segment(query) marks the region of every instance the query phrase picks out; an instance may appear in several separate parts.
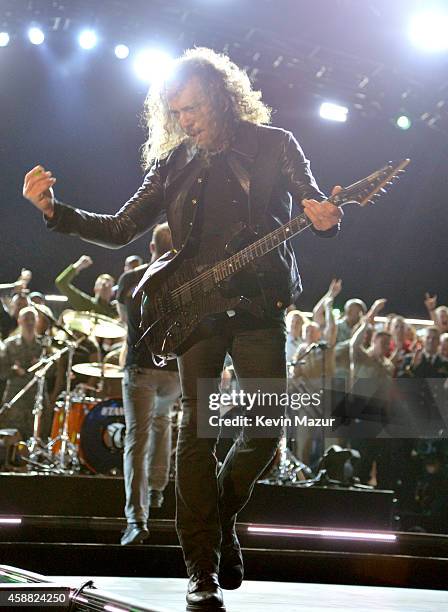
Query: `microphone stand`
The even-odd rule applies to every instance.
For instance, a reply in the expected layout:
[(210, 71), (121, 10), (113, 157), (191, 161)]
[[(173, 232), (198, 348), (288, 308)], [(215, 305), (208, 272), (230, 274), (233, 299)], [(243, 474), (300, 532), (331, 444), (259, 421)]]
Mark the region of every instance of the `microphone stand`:
[[(299, 360), (292, 364), (293, 365), (303, 362), (306, 357), (313, 351), (320, 349), (322, 350), (322, 362), (320, 368), (320, 388), (321, 403), (311, 414), (311, 418), (324, 418), (326, 414), (326, 400), (325, 391), (327, 382), (326, 377), (326, 351), (328, 348), (328, 342), (314, 342), (309, 344), (305, 350), (300, 356)], [(316, 445), (320, 446), (324, 451), (325, 441), (325, 435), (323, 427), (321, 427), (317, 439), (313, 437), (312, 444), (316, 450)], [(300, 383), (307, 393), (311, 393), (307, 388), (306, 383)], [(318, 447), (319, 458), (323, 454)], [(312, 457), (313, 452), (312, 450), (309, 457)], [(297, 383), (294, 384), (298, 388)]]

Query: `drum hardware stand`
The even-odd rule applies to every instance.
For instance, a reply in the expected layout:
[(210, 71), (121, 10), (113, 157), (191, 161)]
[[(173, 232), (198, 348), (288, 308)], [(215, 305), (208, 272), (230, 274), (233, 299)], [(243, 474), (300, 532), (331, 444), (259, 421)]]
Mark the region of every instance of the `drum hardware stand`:
[(100, 348), (99, 356), (100, 360), (101, 374), (100, 379), (96, 387), (96, 392), (99, 397), (103, 397), (102, 394), (104, 390), (105, 386), (105, 367), (104, 356), (101, 349)]
[(44, 397), (45, 377), (53, 362), (49, 361), (37, 371), (34, 377), (37, 381), (37, 391), (33, 411), (34, 418), (33, 427), (33, 436), (28, 440), (27, 444), (29, 452), (29, 462), (37, 462), (37, 460), (51, 461), (52, 458), (41, 438), (42, 416), (44, 408)]
[(51, 465), (44, 464), (37, 461), (32, 460), (26, 457), (21, 457), (21, 460), (31, 468), (37, 468), (37, 470), (42, 471), (48, 472), (53, 471), (53, 466)]
[(27, 370), (35, 373), (32, 379), (7, 403), (0, 409), (0, 415), (5, 411), (9, 409), (20, 399), (37, 383), (37, 392), (33, 409), (34, 420), (33, 425), (33, 434), (26, 444), (29, 451), (29, 459), (27, 459), (30, 463), (43, 469), (49, 468), (35, 459), (42, 458), (50, 462), (52, 458), (40, 437), (41, 431), (41, 422), (42, 418), (45, 380), (46, 373), (58, 356), (54, 355), (49, 358), (43, 358), (36, 364)]
[(297, 458), (287, 446), (287, 439), (285, 435), (280, 442), (280, 460), (278, 472), (279, 472), (278, 479), (284, 484), (289, 482), (294, 484), (312, 477), (311, 469), (304, 463)]
[(37, 392), (35, 398), (33, 410), (34, 419), (33, 420), (33, 433), (27, 444), (29, 455), (27, 459), (29, 462), (42, 468), (46, 468), (45, 464), (40, 463), (40, 459), (47, 461), (51, 460), (51, 455), (47, 451), (46, 446), (41, 439), (42, 421), (42, 416), (44, 409), (44, 399), (45, 377), (53, 362), (50, 358), (49, 350), (51, 345), (51, 336), (46, 331), (42, 343), (43, 345), (40, 360), (27, 371), (36, 371), (34, 378), (35, 378), (37, 383)]
[(68, 352), (68, 360), (66, 374), (66, 383), (64, 405), (64, 417), (62, 433), (57, 436), (49, 442), (47, 449), (51, 452), (52, 447), (58, 442), (62, 443), (59, 451), (53, 458), (55, 461), (55, 466), (60, 472), (71, 471), (79, 471), (80, 464), (76, 445), (71, 442), (68, 433), (68, 426), (71, 409), (72, 400), (71, 395), (71, 373), (74, 353), (77, 347), (84, 339), (84, 335), (80, 339), (75, 342), (70, 342), (61, 352)]
[[(79, 461), (75, 445), (71, 443), (68, 434), (68, 418), (70, 414), (71, 404), (70, 385), (71, 387), (71, 372), (74, 353), (76, 349), (86, 336), (83, 333), (79, 339), (68, 329), (64, 325), (60, 325), (54, 317), (49, 315), (37, 305), (36, 309), (40, 312), (50, 321), (52, 325), (61, 330), (65, 333), (67, 337), (66, 346), (47, 358), (42, 360), (27, 370), (32, 371), (43, 364), (44, 375), (52, 363), (61, 357), (64, 353), (68, 352), (68, 362), (66, 376), (66, 389), (64, 409), (64, 422), (62, 434), (52, 440), (42, 449), (46, 456), (52, 463), (50, 470), (55, 468), (59, 471), (63, 472), (67, 470), (66, 454), (73, 469), (79, 470)], [(61, 441), (61, 448), (57, 456), (52, 455), (52, 448), (57, 441)], [(37, 417), (40, 425), (41, 410), (40, 414), (35, 416), (35, 425)], [(30, 460), (34, 461), (33, 457), (30, 453)], [(41, 446), (42, 442), (38, 439)]]
[(299, 482), (306, 481), (313, 476), (311, 469), (297, 458), (287, 446), (287, 439), (286, 434), (282, 436), (279, 444), (280, 456), (280, 460), (278, 466), (276, 466), (272, 474), (260, 481), (271, 484), (291, 486), (292, 485), (296, 486)]

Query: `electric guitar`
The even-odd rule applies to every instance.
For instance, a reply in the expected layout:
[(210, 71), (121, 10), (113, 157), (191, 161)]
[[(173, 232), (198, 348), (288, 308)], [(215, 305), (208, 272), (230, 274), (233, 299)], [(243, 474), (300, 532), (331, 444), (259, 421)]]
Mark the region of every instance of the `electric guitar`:
[[(191, 255), (184, 249), (178, 252), (172, 250), (153, 263), (148, 269), (133, 295), (143, 290), (142, 307), (142, 336), (140, 340), (145, 342), (151, 353), (160, 357), (163, 361), (180, 355), (194, 343), (193, 334), (199, 324), (208, 316), (233, 310), (238, 307), (244, 307), (244, 302), (249, 300), (240, 294), (233, 294), (228, 288), (229, 281), (253, 262), (309, 227), (312, 223), (303, 212), (282, 226), (262, 237), (252, 234), (252, 240), (248, 245), (216, 263), (204, 265), (195, 255)], [(350, 203), (355, 203), (363, 207), (386, 192), (386, 188), (403, 172), (411, 160), (405, 159), (398, 162), (389, 162), (386, 166), (349, 186), (327, 200), (337, 206), (344, 206)]]

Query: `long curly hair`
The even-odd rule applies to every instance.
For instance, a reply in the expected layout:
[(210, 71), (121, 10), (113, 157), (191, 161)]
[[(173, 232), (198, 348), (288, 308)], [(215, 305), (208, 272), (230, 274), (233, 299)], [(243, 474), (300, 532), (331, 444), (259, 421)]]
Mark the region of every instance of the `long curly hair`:
[(242, 70), (225, 55), (204, 47), (187, 49), (182, 56), (176, 60), (169, 77), (155, 87), (151, 87), (146, 98), (142, 118), (148, 137), (142, 148), (142, 168), (148, 168), (156, 161), (164, 158), (176, 147), (188, 138), (170, 114), (167, 98), (167, 89), (180, 91), (192, 77), (198, 77), (204, 90), (216, 109), (225, 113), (225, 119), (229, 124), (244, 121), (256, 124), (270, 123), (271, 110), (261, 99), (261, 92), (254, 90), (246, 73)]

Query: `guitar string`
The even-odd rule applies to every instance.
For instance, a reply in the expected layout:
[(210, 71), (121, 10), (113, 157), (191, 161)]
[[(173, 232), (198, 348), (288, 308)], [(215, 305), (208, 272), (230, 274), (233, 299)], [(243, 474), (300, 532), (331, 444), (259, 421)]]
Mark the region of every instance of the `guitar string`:
[[(242, 263), (241, 269), (245, 265), (245, 261), (239, 262), (237, 261), (245, 250), (255, 250), (259, 247), (263, 247), (264, 242), (268, 243), (269, 239), (274, 240), (276, 236), (282, 232), (286, 232), (287, 227), (299, 223), (299, 229), (272, 246), (266, 253), (274, 249), (286, 240), (292, 238), (312, 224), (303, 212), (302, 214), (295, 217), (282, 227), (278, 228), (271, 233), (259, 239), (238, 253), (217, 264), (194, 279), (184, 284), (180, 287), (172, 292), (171, 296), (175, 298), (179, 297), (183, 294), (195, 289), (198, 286), (202, 284), (206, 277), (214, 277), (213, 270), (220, 267), (225, 276), (222, 280), (224, 280), (230, 265), (228, 261), (232, 259), (236, 260), (236, 264)], [(305, 221), (309, 221), (307, 225), (301, 228), (300, 226)], [(233, 270), (229, 272), (232, 274), (239, 270)], [(348, 202), (339, 204), (343, 206)], [(332, 197), (327, 200), (332, 202)]]
[[(229, 263), (229, 260), (234, 259), (237, 266), (241, 264), (241, 268), (250, 262), (238, 261), (242, 256), (242, 252), (247, 251), (255, 250), (259, 247), (264, 247), (263, 242), (268, 243), (269, 239), (266, 235), (246, 247), (240, 252), (233, 255), (227, 259), (217, 263), (211, 269), (207, 270), (197, 277), (186, 283), (171, 293), (172, 297), (178, 297), (183, 293), (190, 290), (196, 286), (201, 284), (206, 277), (214, 277), (214, 270), (221, 268), (219, 271), (226, 273), (233, 264)], [(290, 222), (268, 234), (273, 241), (275, 238), (273, 234), (278, 234), (284, 231), (285, 233), (287, 227), (294, 222), (302, 222), (309, 219), (303, 214), (293, 218)], [(267, 251), (263, 255), (277, 247), (285, 241), (311, 225), (311, 223), (288, 236), (285, 236), (285, 240), (281, 240)], [(231, 273), (238, 271), (239, 270), (232, 270)]]
[[(259, 247), (264, 248), (263, 242), (267, 243), (269, 241), (264, 239), (255, 242), (247, 246), (243, 250), (216, 264), (210, 269), (205, 271), (201, 275), (181, 286), (184, 287), (190, 287), (200, 282), (207, 277), (215, 277), (215, 273), (218, 275), (223, 273), (226, 274), (231, 267), (239, 268), (241, 264), (250, 263), (243, 260), (248, 257), (250, 257)], [(176, 295), (175, 291), (172, 295)], [(271, 239), (275, 239), (272, 236)], [(275, 245), (274, 248), (279, 245)], [(224, 279), (218, 279), (223, 281)]]
[[(214, 277), (213, 270), (222, 267), (222, 272), (226, 273), (229, 265), (233, 265), (228, 263), (230, 259), (238, 259), (245, 250), (255, 249), (259, 246), (263, 247), (263, 242), (267, 240), (269, 235), (273, 239), (274, 235), (286, 230), (289, 225), (299, 222), (299, 224), (308, 219), (304, 213), (292, 219), (285, 225), (275, 230), (270, 234), (259, 239), (238, 253), (223, 261), (213, 266), (211, 269), (207, 270), (194, 279), (185, 283), (171, 293), (170, 297), (177, 298), (201, 285), (204, 280), (208, 277)], [(367, 177), (361, 180), (347, 188), (343, 191), (348, 192), (355, 184), (360, 192), (359, 188), (362, 183), (366, 183), (368, 187), (372, 188), (371, 181), (372, 177)], [(308, 225), (300, 229), (286, 238), (290, 239), (311, 225), (311, 221)], [(272, 250), (286, 240), (283, 240), (273, 246), (268, 250)], [(383, 177), (390, 181), (396, 177), (393, 175), (390, 177)], [(343, 207), (350, 202), (347, 202), (338, 204)], [(375, 194), (375, 190), (369, 194), (371, 198)], [(327, 200), (332, 202), (334, 195)], [(236, 263), (242, 263), (244, 268), (245, 261)], [(229, 273), (232, 274), (237, 271), (233, 270)]]
[[(276, 244), (273, 244), (265, 254), (309, 227), (312, 224), (304, 212), (292, 219), (284, 225), (278, 228), (269, 234), (260, 238), (246, 247), (241, 251), (233, 255), (227, 259), (217, 263), (211, 269), (207, 270), (197, 277), (185, 283), (170, 294), (174, 297), (180, 297), (184, 292), (189, 291), (202, 283), (205, 278), (214, 276), (213, 270), (220, 269), (226, 275), (229, 268), (229, 260), (236, 260), (236, 264), (242, 264), (241, 268), (248, 262), (240, 261), (243, 251), (253, 251), (260, 247), (263, 248), (264, 244), (269, 242), (269, 240), (275, 240), (284, 231), (285, 237)], [(286, 230), (298, 223), (299, 229), (286, 236)], [(308, 224), (303, 227), (299, 227), (304, 221)], [(232, 274), (238, 270), (233, 270), (230, 273)], [(331, 196), (328, 201), (333, 202)], [(340, 203), (341, 207), (346, 203)]]

